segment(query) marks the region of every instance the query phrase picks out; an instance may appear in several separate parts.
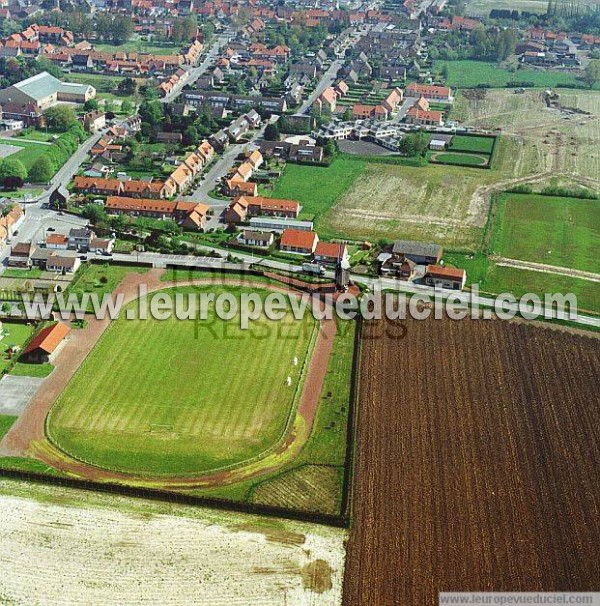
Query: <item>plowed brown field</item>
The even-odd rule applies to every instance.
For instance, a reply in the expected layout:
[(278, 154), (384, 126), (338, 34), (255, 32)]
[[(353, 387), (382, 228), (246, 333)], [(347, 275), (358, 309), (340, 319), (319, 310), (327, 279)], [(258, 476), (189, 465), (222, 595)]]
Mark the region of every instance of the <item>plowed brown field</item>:
[(344, 603), (348, 606), (437, 606), (438, 591), (600, 590), (600, 339), (518, 323), (494, 321), (406, 321), (403, 326), (384, 322), (366, 323), (363, 343), (353, 521), (345, 575)]

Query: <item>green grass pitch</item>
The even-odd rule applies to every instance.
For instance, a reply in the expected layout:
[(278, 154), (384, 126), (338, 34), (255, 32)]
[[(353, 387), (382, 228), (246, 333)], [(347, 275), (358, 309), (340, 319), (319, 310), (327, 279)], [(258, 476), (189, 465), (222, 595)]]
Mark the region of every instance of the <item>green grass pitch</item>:
[[(297, 322), (289, 312), (283, 321), (271, 322), (264, 316), (245, 331), (239, 327), (239, 318), (224, 322), (211, 313), (208, 322), (198, 324), (193, 320), (126, 320), (123, 313), (106, 331), (52, 408), (46, 422), (47, 436), (53, 443), (72, 456), (104, 468), (148, 476), (196, 475), (252, 459), (278, 443), (295, 408), (302, 385), (301, 368), (310, 355), (317, 325), (310, 312)], [(263, 289), (226, 288), (239, 297), (241, 292), (257, 292), (264, 298), (269, 292)], [(218, 295), (222, 288), (212, 286), (211, 291)], [(287, 376), (292, 377), (292, 386), (287, 386)], [(187, 293), (192, 289), (181, 288), (178, 292)], [(293, 365), (294, 356), (299, 359), (298, 366)]]

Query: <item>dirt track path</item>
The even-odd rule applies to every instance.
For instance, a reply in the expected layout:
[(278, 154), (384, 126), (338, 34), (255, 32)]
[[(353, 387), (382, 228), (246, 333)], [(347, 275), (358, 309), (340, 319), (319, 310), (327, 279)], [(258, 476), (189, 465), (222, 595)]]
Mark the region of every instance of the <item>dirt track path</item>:
[[(51, 407), (110, 323), (110, 319), (100, 320), (91, 317), (88, 327), (83, 330), (72, 331), (53, 372), (46, 380), (25, 411), (0, 443), (0, 454), (7, 456), (31, 456), (65, 473), (97, 481), (116, 482), (124, 481), (130, 484), (163, 488), (206, 488), (228, 484), (274, 471), (299, 453), (312, 431), (337, 328), (334, 320), (322, 320), (319, 329), (312, 357), (309, 363), (295, 418), (282, 442), (265, 456), (242, 466), (194, 477), (187, 476), (163, 478), (151, 478), (116, 472), (96, 467), (71, 458), (47, 440), (44, 429), (45, 418)], [(217, 284), (214, 280), (195, 280), (171, 282), (164, 282), (160, 280), (165, 270), (154, 269), (146, 274), (128, 274), (115, 290), (114, 294), (124, 294), (124, 305), (137, 298), (139, 284), (145, 284), (149, 293), (175, 286), (204, 285)], [(259, 286), (286, 294), (295, 292), (284, 285), (259, 284)], [(227, 279), (218, 281), (218, 285), (249, 286), (248, 281)]]
[(500, 257), (489, 257), (497, 266), (505, 266), (544, 273), (548, 273), (573, 277), (593, 282), (600, 283), (600, 274), (564, 267), (525, 261), (515, 259)]

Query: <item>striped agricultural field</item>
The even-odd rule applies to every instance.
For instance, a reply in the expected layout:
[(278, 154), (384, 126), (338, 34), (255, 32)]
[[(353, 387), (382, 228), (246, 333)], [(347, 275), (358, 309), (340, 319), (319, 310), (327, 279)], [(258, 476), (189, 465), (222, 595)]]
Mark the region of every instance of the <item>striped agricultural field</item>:
[[(273, 322), (264, 317), (252, 323), (249, 330), (241, 330), (238, 317), (230, 321), (219, 320), (212, 309), (207, 321), (167, 319), (127, 320), (124, 312), (111, 324), (51, 409), (46, 421), (46, 435), (57, 446), (71, 456), (97, 466), (117, 471), (149, 476), (198, 475), (252, 459), (275, 445), (283, 435), (301, 391), (303, 362), (309, 358), (317, 324), (310, 313), (298, 322), (288, 313), (283, 321)], [(250, 289), (226, 288), (237, 297)], [(269, 291), (252, 288), (264, 298)], [(225, 289), (212, 287), (211, 291), (217, 295)], [(178, 292), (189, 293), (192, 289), (180, 288)], [(292, 386), (287, 385), (287, 376), (292, 378)], [(299, 362), (297, 366), (292, 365), (296, 356)]]

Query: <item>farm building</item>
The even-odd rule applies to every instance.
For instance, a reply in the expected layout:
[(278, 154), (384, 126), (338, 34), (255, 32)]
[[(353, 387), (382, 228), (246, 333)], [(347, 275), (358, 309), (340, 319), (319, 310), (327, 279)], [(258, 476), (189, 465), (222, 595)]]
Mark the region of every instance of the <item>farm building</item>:
[(434, 244), (402, 240), (394, 243), (392, 249), (392, 256), (398, 259), (402, 259), (406, 258), (411, 260), (418, 264), (428, 265), (429, 264), (437, 264), (442, 256), (443, 250), (441, 246)]
[(21, 360), (34, 363), (48, 363), (53, 361), (65, 341), (64, 340), (70, 329), (66, 324), (59, 322), (43, 328), (35, 335), (23, 352), (21, 356)]

